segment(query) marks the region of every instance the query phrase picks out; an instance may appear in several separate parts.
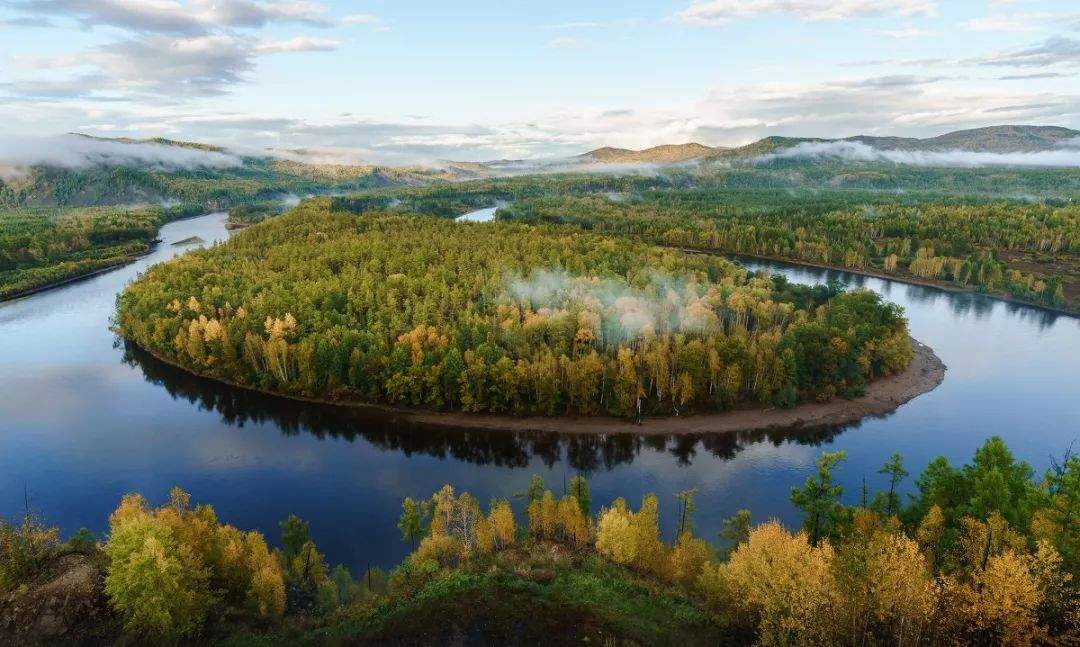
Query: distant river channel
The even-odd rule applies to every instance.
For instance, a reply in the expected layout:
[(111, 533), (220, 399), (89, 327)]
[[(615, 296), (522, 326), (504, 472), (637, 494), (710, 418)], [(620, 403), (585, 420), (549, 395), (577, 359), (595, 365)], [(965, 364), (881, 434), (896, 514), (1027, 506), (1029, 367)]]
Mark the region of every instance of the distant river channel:
[(645, 492), (658, 493), (665, 533), (674, 533), (676, 492), (697, 487), (697, 533), (714, 540), (723, 518), (747, 507), (758, 522), (774, 517), (794, 525), (800, 521), (787, 496), (811, 473), (818, 453), (843, 449), (849, 456), (838, 472), (848, 502), (856, 502), (863, 477), (872, 489), (884, 486), (877, 470), (893, 451), (902, 453), (913, 480), (931, 458), (943, 454), (955, 463), (966, 462), (987, 436), (1001, 435), (1016, 454), (1041, 471), (1080, 436), (1080, 320), (980, 296), (780, 263), (740, 260), (751, 269), (783, 274), (794, 282), (819, 283), (831, 279), (873, 290), (906, 308), (913, 336), (932, 347), (948, 367), (944, 384), (887, 415), (843, 427), (675, 437), (598, 436), (427, 429), (390, 416), (301, 403), (253, 393), (193, 377), (126, 346), (108, 329), (117, 293), (147, 267), (192, 248), (171, 244), (195, 237), (209, 244), (228, 238), (223, 212), (170, 223), (159, 232), (163, 242), (147, 257), (115, 271), (0, 305), (0, 516), (20, 515), (26, 492), (31, 508), (68, 535), (84, 525), (100, 535), (107, 530), (107, 518), (124, 493), (137, 491), (160, 503), (174, 484), (186, 488), (196, 501), (213, 504), (220, 518), (245, 529), (259, 529), (277, 543), (278, 521), (293, 512), (308, 520), (317, 543), (330, 560), (359, 572), (369, 565), (391, 567), (408, 552), (395, 526), (403, 497), (426, 497), (447, 482), (483, 501), (524, 492), (533, 473), (542, 475), (558, 494), (573, 474), (588, 476), (596, 509), (620, 495), (635, 504)]

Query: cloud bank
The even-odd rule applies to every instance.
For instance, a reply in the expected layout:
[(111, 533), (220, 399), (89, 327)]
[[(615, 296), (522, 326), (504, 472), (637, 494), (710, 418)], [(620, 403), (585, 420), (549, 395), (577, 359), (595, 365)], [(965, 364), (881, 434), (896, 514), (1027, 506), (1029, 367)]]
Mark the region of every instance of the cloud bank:
[(1006, 153), (975, 152), (958, 150), (942, 151), (917, 151), (877, 149), (861, 142), (843, 141), (802, 143), (783, 151), (758, 157), (755, 161), (760, 162), (781, 159), (837, 160), (856, 162), (886, 162), (905, 165), (933, 167), (959, 167), (968, 168), (1002, 166), (1009, 167), (1080, 167), (1080, 137), (1063, 143), (1058, 149), (1045, 151)]
[(83, 27), (108, 26), (142, 32), (151, 32), (181, 36), (201, 35), (223, 28), (261, 28), (274, 23), (293, 23), (319, 27), (327, 27), (332, 23), (324, 16), (322, 7), (314, 2), (296, 1), (258, 2), (246, 0), (144, 0), (140, 1), (120, 0), (17, 0), (9, 5), (15, 9), (34, 15), (76, 19)]
[[(511, 303), (528, 308), (550, 323), (572, 321), (572, 325), (590, 332), (602, 343), (608, 344), (673, 332), (701, 330), (722, 325), (718, 312), (724, 312), (723, 301), (718, 290), (696, 283), (692, 278), (653, 274), (645, 285), (632, 286), (623, 281), (609, 278), (573, 276), (560, 269), (534, 271), (527, 277), (514, 277), (507, 282), (506, 297)], [(531, 325), (527, 318), (525, 326)]]
[(8, 177), (20, 175), (19, 170), (38, 165), (45, 165), (73, 169), (87, 168), (100, 165), (135, 165), (166, 170), (205, 168), (226, 168), (240, 166), (242, 162), (241, 158), (232, 154), (151, 143), (127, 143), (115, 141), (105, 141), (73, 135), (43, 138), (11, 137), (0, 139), (0, 169), (6, 168)]
[(704, 0), (697, 1), (675, 15), (674, 19), (680, 22), (706, 26), (718, 26), (740, 19), (746, 19), (762, 15), (788, 15), (807, 22), (879, 16), (892, 14), (907, 17), (920, 15), (931, 16), (936, 14), (937, 4), (932, 0)]

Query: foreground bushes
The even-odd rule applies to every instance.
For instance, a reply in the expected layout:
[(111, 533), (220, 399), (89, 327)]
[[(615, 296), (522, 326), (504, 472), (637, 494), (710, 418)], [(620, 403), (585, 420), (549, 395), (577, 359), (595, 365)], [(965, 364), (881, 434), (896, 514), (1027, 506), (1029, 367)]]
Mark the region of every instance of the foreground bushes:
[(212, 608), (244, 608), (258, 616), (277, 617), (284, 613), (285, 589), (282, 561), (270, 552), (262, 535), (256, 532), (244, 533), (229, 525), (219, 524), (212, 508), (205, 505), (191, 508), (189, 495), (175, 487), (167, 505), (152, 510), (140, 495), (127, 495), (110, 518), (110, 534), (104, 550), (110, 561), (105, 589), (116, 609), (124, 616), (126, 627), (137, 634), (187, 635), (195, 632), (204, 624)]
[[(576, 476), (559, 497), (536, 476), (519, 502), (495, 499), (484, 509), (474, 497), (445, 486), (427, 500), (405, 500), (398, 529), (416, 548), (387, 578), (372, 570), (357, 582), (343, 565), (330, 569), (310, 537), (307, 524), (293, 515), (281, 523), (280, 549), (269, 549), (262, 535), (220, 523), (209, 506), (192, 506), (186, 493), (174, 488), (168, 503), (154, 509), (140, 495), (126, 495), (112, 517), (102, 556), (107, 562), (104, 592), (128, 633), (140, 640), (205, 639), (265, 630), (258, 644), (323, 643), (329, 635), (339, 642), (384, 641), (407, 635), (424, 644), (454, 637), (456, 614), (482, 625), (497, 616), (501, 640), (510, 640), (517, 626), (529, 625), (529, 635), (543, 641), (544, 623), (524, 620), (535, 604), (553, 614), (566, 614), (567, 635), (603, 639), (615, 636), (658, 645), (675, 635), (683, 642), (755, 643), (765, 645), (1068, 645), (1080, 642), (1080, 524), (1080, 457), (1067, 454), (1039, 479), (996, 438), (986, 441), (970, 464), (954, 468), (943, 459), (933, 460), (916, 481), (916, 492), (905, 506), (897, 494), (905, 474), (900, 456), (892, 456), (881, 471), (892, 476), (887, 490), (848, 506), (832, 474), (843, 465), (843, 453), (822, 454), (816, 473), (792, 492), (792, 502), (805, 513), (803, 527), (793, 531), (774, 520), (753, 526), (746, 510), (727, 521), (717, 546), (693, 534), (693, 490), (677, 494), (677, 529), (672, 542), (660, 536), (661, 500), (648, 494), (635, 509), (619, 498), (594, 515), (588, 483)], [(0, 525), (0, 593), (33, 579), (58, 552), (96, 548), (85, 532), (61, 546), (55, 532), (28, 519), (17, 525)], [(592, 625), (574, 628), (585, 617)]]
[[(674, 543), (660, 540), (658, 498), (647, 494), (635, 512), (620, 498), (591, 519), (577, 504), (582, 485), (560, 500), (536, 481), (525, 495), (529, 529), (517, 539), (526, 552), (551, 543), (582, 554), (595, 553), (654, 582), (679, 589), (704, 608), (729, 636), (750, 636), (763, 645), (1071, 644), (1080, 639), (1080, 564), (1072, 555), (1080, 527), (1060, 516), (1080, 503), (1080, 458), (1068, 455), (1036, 483), (1029, 466), (1015, 459), (999, 439), (987, 440), (971, 465), (953, 469), (942, 459), (933, 462), (918, 480), (919, 493), (908, 506), (899, 506), (896, 488), (905, 474), (899, 455), (891, 458), (882, 471), (894, 475), (889, 490), (852, 507), (841, 503), (842, 489), (833, 482), (832, 471), (843, 461), (843, 453), (822, 455), (817, 474), (792, 492), (792, 501), (806, 512), (804, 528), (791, 532), (775, 520), (750, 528), (748, 514), (736, 515), (722, 536), (731, 542), (719, 549), (692, 534), (692, 492), (679, 494), (680, 525)], [(398, 594), (409, 595), (459, 569), (485, 568), (492, 550), (471, 550), (467, 538), (486, 523), (482, 515), (454, 514), (460, 523), (452, 534), (433, 520), (419, 548), (391, 578)], [(434, 507), (449, 510), (448, 501), (472, 501), (466, 493), (453, 498), (449, 485), (432, 499)], [(942, 501), (942, 483), (948, 481), (951, 502)]]

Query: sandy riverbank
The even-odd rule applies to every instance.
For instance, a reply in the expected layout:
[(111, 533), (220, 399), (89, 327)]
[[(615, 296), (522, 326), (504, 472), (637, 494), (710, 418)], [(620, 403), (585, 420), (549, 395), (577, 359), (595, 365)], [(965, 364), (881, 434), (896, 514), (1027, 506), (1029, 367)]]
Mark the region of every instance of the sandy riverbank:
[[(668, 435), (717, 433), (841, 424), (854, 422), (868, 416), (883, 415), (890, 413), (906, 402), (937, 387), (944, 379), (946, 367), (931, 348), (913, 339), (914, 357), (907, 369), (900, 373), (877, 380), (869, 384), (864, 395), (854, 399), (836, 398), (824, 403), (804, 403), (790, 409), (771, 408), (765, 409), (751, 408), (715, 413), (646, 419), (638, 423), (611, 417), (558, 416), (552, 417), (519, 417), (492, 414), (430, 411), (376, 404), (344, 401), (331, 401), (275, 393), (226, 382), (230, 385), (271, 395), (314, 404), (349, 407), (374, 413), (380, 412), (424, 426), (469, 429), (594, 434)], [(157, 359), (191, 373), (187, 368), (151, 353)], [(221, 382), (214, 378), (198, 376)]]
[(658, 435), (715, 433), (851, 423), (868, 416), (888, 414), (910, 400), (935, 388), (943, 381), (946, 367), (930, 347), (913, 340), (914, 357), (906, 371), (871, 382), (863, 396), (854, 399), (836, 398), (824, 403), (804, 403), (790, 409), (740, 409), (727, 412), (645, 419), (640, 424), (609, 417), (519, 417), (451, 412), (400, 411), (402, 415), (415, 422), (430, 425), (518, 431), (540, 431), (593, 434), (625, 433)]

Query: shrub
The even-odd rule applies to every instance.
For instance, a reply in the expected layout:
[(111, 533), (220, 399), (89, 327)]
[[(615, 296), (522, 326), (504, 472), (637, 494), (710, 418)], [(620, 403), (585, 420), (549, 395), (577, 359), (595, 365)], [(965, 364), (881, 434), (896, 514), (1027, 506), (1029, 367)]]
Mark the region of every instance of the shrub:
[(110, 518), (110, 535), (104, 549), (110, 561), (106, 577), (106, 591), (113, 606), (120, 612), (128, 629), (142, 635), (174, 638), (198, 633), (213, 608), (223, 612), (227, 609), (245, 610), (258, 616), (277, 617), (283, 613), (285, 605), (284, 579), (281, 563), (269, 550), (261, 534), (253, 532), (244, 533), (232, 526), (219, 523), (211, 506), (190, 507), (190, 495), (175, 487), (167, 505), (152, 510), (140, 495), (126, 495)]
[(208, 574), (199, 557), (179, 542), (173, 529), (160, 519), (148, 514), (126, 520), (113, 527), (105, 550), (110, 560), (106, 582), (106, 591), (112, 604), (122, 615), (127, 629), (136, 633), (172, 637), (192, 634), (202, 626), (213, 599), (208, 587)]
[(74, 533), (66, 544), (66, 549), (72, 553), (91, 554), (97, 547), (97, 540), (94, 534), (88, 529), (84, 527)]
[(26, 514), (18, 525), (0, 521), (0, 592), (8, 589), (31, 575), (40, 568), (57, 547), (59, 536), (58, 529), (44, 526), (32, 514)]
[(829, 611), (835, 604), (835, 588), (830, 569), (833, 553), (827, 541), (817, 547), (811, 546), (805, 532), (791, 534), (775, 520), (752, 529), (748, 541), (737, 548), (727, 563), (705, 569), (698, 582), (708, 600), (720, 605), (717, 612), (732, 608), (757, 629), (761, 645), (787, 645), (819, 642), (829, 643)]

